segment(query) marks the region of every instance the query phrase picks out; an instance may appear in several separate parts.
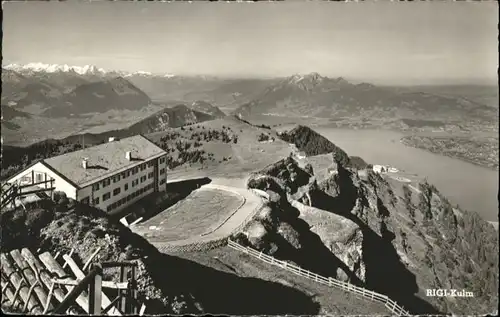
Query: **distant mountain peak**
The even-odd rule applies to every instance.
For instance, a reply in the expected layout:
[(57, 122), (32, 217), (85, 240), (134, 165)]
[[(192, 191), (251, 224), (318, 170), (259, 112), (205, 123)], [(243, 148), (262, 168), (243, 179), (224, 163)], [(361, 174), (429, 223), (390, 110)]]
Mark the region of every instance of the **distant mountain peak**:
[(320, 75), (320, 74), (316, 72), (311, 72), (313, 73), (305, 74), (295, 74), (288, 78), (288, 82), (295, 84), (308, 82), (306, 83), (318, 84), (324, 81), (328, 77), (324, 77)]
[(327, 77), (322, 76), (316, 72), (306, 74), (295, 74), (287, 78), (280, 84), (277, 86), (293, 86), (306, 91), (310, 91), (314, 89), (318, 86), (323, 85), (331, 80)]
[(146, 77), (154, 75), (150, 72), (144, 71), (138, 71), (124, 75), (124, 77), (128, 77), (137, 76), (142, 76)]
[(106, 73), (106, 71), (93, 65), (77, 66), (70, 66), (66, 64), (61, 65), (59, 64), (47, 64), (38, 62), (36, 63), (29, 63), (24, 65), (16, 64), (10, 64), (3, 67), (6, 69), (12, 70), (20, 72), (44, 72), (48, 73), (65, 72), (74, 72), (81, 75), (89, 74), (93, 74)]
[(35, 62), (36, 63), (20, 64), (9, 64), (1, 67), (4, 69), (18, 72), (22, 74), (37, 73), (75, 73), (81, 75), (98, 75), (103, 76), (108, 74), (113, 75), (117, 74), (126, 78), (134, 76), (150, 77), (151, 76), (162, 76), (168, 78), (174, 77), (174, 75), (169, 73), (157, 75), (150, 72), (140, 70), (134, 72), (130, 72), (115, 70), (111, 70), (109, 71), (94, 65), (72, 66), (65, 64), (50, 64)]

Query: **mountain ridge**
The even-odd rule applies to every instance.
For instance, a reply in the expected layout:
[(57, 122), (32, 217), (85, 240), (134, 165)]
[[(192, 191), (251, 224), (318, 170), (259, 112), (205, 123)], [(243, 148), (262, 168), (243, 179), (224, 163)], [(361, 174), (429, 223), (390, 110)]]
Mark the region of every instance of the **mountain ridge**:
[(150, 76), (175, 76), (169, 73), (159, 74), (154, 74), (150, 72), (140, 70), (138, 71), (130, 72), (118, 70), (108, 70), (92, 65), (76, 66), (64, 64), (50, 64), (38, 62), (32, 62), (34, 63), (20, 64), (14, 63), (1, 66), (4, 69), (16, 71), (20, 73), (38, 73), (42, 72), (51, 73), (63, 72), (68, 73), (74, 72), (80, 75), (98, 75), (117, 74), (121, 76), (143, 75)]
[(254, 115), (267, 115), (271, 114), (296, 117), (301, 116), (331, 118), (346, 116), (361, 116), (367, 118), (386, 118), (390, 117), (407, 118), (434, 118), (462, 120), (490, 120), (495, 109), (463, 98), (434, 95), (429, 93), (407, 92), (400, 92), (368, 83), (353, 84), (341, 77), (335, 78), (324, 77), (316, 73), (302, 75), (294, 75), (268, 87), (259, 95), (249, 102), (242, 105), (232, 113), (243, 118)]

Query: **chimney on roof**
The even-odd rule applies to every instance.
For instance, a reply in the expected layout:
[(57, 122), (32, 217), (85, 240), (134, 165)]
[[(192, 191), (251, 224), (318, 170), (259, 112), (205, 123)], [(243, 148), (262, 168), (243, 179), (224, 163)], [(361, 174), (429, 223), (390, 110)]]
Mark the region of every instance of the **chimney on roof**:
[(125, 155), (126, 159), (130, 161), (131, 159), (131, 151), (126, 151)]
[(85, 169), (87, 169), (88, 165), (88, 162), (86, 158), (85, 157), (82, 161), (82, 167)]

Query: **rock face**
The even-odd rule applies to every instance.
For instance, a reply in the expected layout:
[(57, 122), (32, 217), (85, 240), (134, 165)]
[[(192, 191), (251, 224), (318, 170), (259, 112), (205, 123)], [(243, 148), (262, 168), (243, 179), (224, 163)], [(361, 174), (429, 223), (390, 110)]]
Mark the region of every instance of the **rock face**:
[(329, 250), (333, 254), (343, 262), (348, 268), (347, 272), (339, 267), (336, 272), (336, 278), (345, 281), (350, 281), (348, 273), (350, 272), (354, 273), (356, 277), (362, 281), (365, 281), (365, 273), (366, 269), (362, 257), (362, 251), (363, 235), (360, 227), (350, 220), (314, 207), (307, 206), (296, 201), (291, 201), (291, 205), (300, 211), (300, 218), (304, 220), (311, 225), (310, 230), (314, 233), (319, 236), (322, 242)]
[[(251, 176), (247, 186), (266, 191), (270, 197), (268, 205), (255, 218), (267, 230), (257, 243), (240, 236), (240, 241), (284, 260), (289, 260), (313, 272), (351, 282), (387, 295), (412, 312), (418, 314), (449, 313), (461, 314), (492, 313), (498, 304), (498, 235), (494, 228), (476, 214), (453, 207), (435, 187), (426, 183), (420, 184), (418, 192), (397, 183), (390, 183), (378, 174), (369, 171), (367, 177), (360, 179), (356, 171), (341, 164), (337, 165), (337, 171), (321, 182), (317, 182), (314, 176), (301, 169), (293, 159), (287, 158), (269, 166)], [(474, 297), (460, 299), (426, 296), (426, 290), (439, 288), (465, 289), (474, 293)]]

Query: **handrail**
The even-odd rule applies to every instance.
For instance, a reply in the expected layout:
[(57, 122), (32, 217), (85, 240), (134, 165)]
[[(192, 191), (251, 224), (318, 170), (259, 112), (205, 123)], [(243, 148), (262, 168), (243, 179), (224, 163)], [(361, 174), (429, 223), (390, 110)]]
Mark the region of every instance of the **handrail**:
[(278, 260), (273, 257), (249, 247), (245, 247), (229, 239), (228, 240), (228, 246), (234, 249), (257, 258), (262, 261), (280, 267), (293, 273), (326, 285), (338, 287), (345, 291), (357, 294), (368, 299), (384, 303), (386, 308), (387, 308), (393, 313), (399, 316), (411, 315), (404, 308), (400, 306), (394, 301), (387, 296), (358, 286), (329, 277), (324, 277), (316, 273), (304, 269), (300, 267), (281, 260)]
[[(94, 287), (91, 287), (91, 289), (95, 288), (96, 293), (100, 291), (100, 283), (95, 283), (95, 280), (99, 280), (102, 275), (102, 267), (96, 263), (90, 271), (71, 291), (64, 299), (60, 304), (51, 314), (63, 314), (75, 301), (82, 292), (87, 289), (88, 286), (94, 283)], [(100, 302), (96, 307), (93, 302), (93, 298), (90, 296), (89, 306), (93, 306), (94, 310), (100, 310)], [(92, 310), (88, 311), (92, 313)]]
[(52, 179), (48, 180), (33, 183), (24, 185), (18, 185), (16, 186), (20, 189), (27, 188), (35, 186), (42, 184), (52, 183), (55, 181)]

